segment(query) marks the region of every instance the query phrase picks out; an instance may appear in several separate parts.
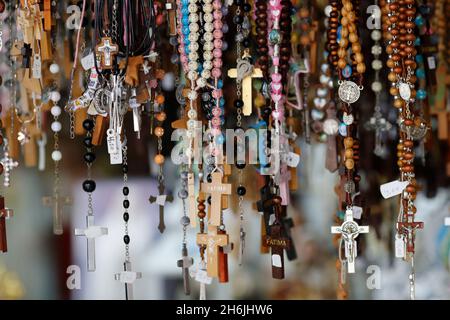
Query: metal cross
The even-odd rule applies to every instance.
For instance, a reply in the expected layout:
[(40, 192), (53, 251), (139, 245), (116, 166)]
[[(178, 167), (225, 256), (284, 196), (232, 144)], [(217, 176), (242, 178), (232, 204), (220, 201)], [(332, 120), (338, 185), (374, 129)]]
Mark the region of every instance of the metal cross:
[(10, 178), (11, 170), (17, 167), (18, 167), (19, 163), (9, 156), (9, 153), (6, 148), (4, 155), (2, 159), (0, 159), (0, 163), (1, 163), (4, 169), (4, 186), (9, 188), (10, 184)]
[(44, 206), (48, 207), (52, 207), (53, 213), (53, 232), (55, 235), (59, 235), (63, 234), (63, 218), (62, 220), (63, 207), (66, 205), (72, 205), (73, 201), (71, 197), (65, 196), (67, 197), (62, 197), (56, 192), (53, 196), (49, 196), (43, 197), (42, 201)]
[(177, 266), (182, 269), (183, 281), (184, 287), (184, 291), (186, 295), (190, 295), (190, 288), (189, 273), (189, 269), (193, 264), (193, 258), (188, 256), (188, 254), (187, 247), (185, 243), (183, 243), (182, 253), (182, 257), (181, 259), (177, 261)]
[(142, 277), (142, 273), (140, 272), (136, 272), (132, 271), (131, 265), (131, 261), (125, 261), (124, 264), (124, 271), (123, 271), (119, 273), (115, 274), (115, 280), (119, 281), (125, 284), (125, 299), (128, 300), (133, 300), (133, 284), (137, 279), (141, 279)]
[(88, 271), (96, 271), (95, 256), (95, 238), (108, 234), (108, 228), (105, 227), (95, 226), (94, 221), (94, 216), (89, 214), (86, 218), (86, 222), (87, 228), (83, 229), (75, 229), (75, 236), (85, 236), (87, 239), (87, 261)]
[(341, 234), (342, 238), (345, 243), (345, 254), (347, 261), (348, 273), (355, 273), (355, 261), (357, 254), (357, 245), (355, 240), (360, 233), (369, 233), (369, 226), (359, 226), (353, 219), (353, 212), (352, 208), (347, 208), (344, 219), (344, 221), (341, 226), (331, 226), (331, 234)]
[(174, 199), (172, 195), (166, 195), (164, 194), (165, 188), (164, 184), (160, 182), (158, 188), (159, 191), (159, 195), (155, 197), (156, 196), (150, 196), (149, 200), (151, 204), (156, 202), (156, 204), (159, 205), (159, 221), (158, 230), (162, 233), (163, 233), (166, 227), (165, 228), (164, 213), (164, 206), (166, 202), (172, 202)]

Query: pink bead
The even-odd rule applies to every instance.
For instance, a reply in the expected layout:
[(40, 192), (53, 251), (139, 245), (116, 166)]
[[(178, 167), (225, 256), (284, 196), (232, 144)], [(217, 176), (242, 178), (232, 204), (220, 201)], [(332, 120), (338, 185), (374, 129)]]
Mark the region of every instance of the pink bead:
[(221, 130), (217, 128), (212, 128), (210, 131), (210, 132), (213, 136), (217, 136), (221, 134)]
[(220, 49), (222, 48), (223, 44), (222, 40), (220, 39), (214, 39), (214, 47)]
[(222, 56), (222, 50), (217, 48), (213, 50), (213, 56), (216, 58), (221, 58)]
[(279, 82), (277, 83), (281, 82), (282, 77), (281, 74), (277, 73), (275, 73), (271, 75), (271, 77), (272, 81), (277, 82)]
[[(212, 92), (212, 94), (213, 98), (218, 99), (221, 97), (222, 97), (223, 93), (221, 89), (214, 89)], [(214, 68), (212, 72), (214, 72), (214, 70), (219, 70)], [(220, 73), (220, 70), (219, 71)]]
[(213, 37), (216, 39), (221, 39), (223, 36), (223, 31), (222, 33), (221, 29), (217, 29), (213, 31)]
[(221, 121), (220, 118), (216, 117), (215, 117), (213, 118), (212, 118), (211, 122), (214, 127), (219, 127), (221, 125)]
[(272, 93), (271, 95), (272, 99), (274, 102), (278, 102), (281, 101), (282, 96), (280, 95), (282, 94), (278, 94)]
[(221, 59), (214, 59), (213, 62), (213, 66), (216, 68), (221, 68), (223, 64)]
[(222, 5), (221, 1), (217, 0), (214, 0), (213, 4), (213, 8), (216, 10), (220, 10), (222, 6)]
[(272, 84), (271, 82), (271, 88), (273, 93), (280, 94), (281, 94), (282, 90), (282, 86), (281, 83), (277, 83), (273, 82)]
[(279, 66), (279, 57), (273, 57), (273, 65), (275, 66)]
[(281, 116), (281, 115), (280, 111), (274, 110), (272, 112), (272, 117), (276, 120), (280, 120)]
[(212, 71), (212, 73), (211, 73), (214, 78), (220, 78), (222, 73), (221, 74), (221, 70), (217, 68), (213, 68)]
[(221, 20), (215, 20), (213, 23), (215, 29), (219, 29), (221, 30), (223, 26), (223, 24)]
[(188, 59), (186, 55), (181, 55), (180, 57), (180, 61), (183, 63), (187, 63), (188, 61)]
[(222, 12), (219, 10), (215, 10), (213, 13), (213, 15), (214, 19), (219, 20), (221, 20), (223, 15), (222, 16)]
[(222, 111), (220, 108), (216, 107), (212, 109), (212, 113), (214, 117), (219, 117), (221, 115)]

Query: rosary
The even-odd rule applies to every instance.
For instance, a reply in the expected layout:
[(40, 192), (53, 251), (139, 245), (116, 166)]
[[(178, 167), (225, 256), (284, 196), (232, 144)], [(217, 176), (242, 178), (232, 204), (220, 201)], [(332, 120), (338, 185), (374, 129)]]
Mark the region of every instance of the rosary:
[[(68, 234), (87, 241), (85, 268), (91, 273), (106, 267), (95, 259), (105, 253), (96, 250), (96, 242), (109, 243), (112, 227), (96, 225), (97, 204), (106, 201), (95, 191), (102, 187), (98, 180), (106, 174), (116, 177), (123, 205), (110, 213), (121, 223), (123, 251), (113, 253), (123, 261), (111, 278), (123, 284), (126, 301), (134, 298), (133, 289), (146, 274), (132, 269), (132, 248), (142, 236), (129, 229), (136, 216), (134, 181), (138, 175), (155, 184), (148, 191), (147, 210), (158, 223), (146, 228), (165, 240), (174, 232), (179, 235), (178, 254), (172, 266), (180, 270), (184, 294), (206, 299), (208, 284), (233, 282), (232, 270), (250, 268), (255, 251), (267, 256), (267, 271), (273, 279), (290, 281), (296, 277), (295, 266), (302, 263), (302, 235), (314, 206), (306, 198), (314, 184), (320, 182), (313, 172), (322, 169), (334, 178), (336, 199), (320, 199), (335, 206), (333, 212), (314, 212), (327, 222), (327, 238), (335, 249), (330, 253), (337, 269), (336, 298), (347, 299), (352, 293), (348, 278), (363, 269), (366, 245), (375, 241), (409, 264), (409, 299), (415, 299), (417, 232), (425, 227), (418, 217), (419, 193), (447, 186), (450, 173), (450, 70), (449, 1), (387, 0), (330, 0), (325, 3), (310, 0), (103, 0), (62, 1), (44, 0), (0, 1), (1, 122), (0, 129), (0, 169), (4, 187), (0, 193), (0, 251), (7, 252), (7, 220), (13, 217), (13, 199), (7, 201), (8, 189), (18, 193), (16, 180), (24, 168), (35, 169), (40, 176), (51, 171), (53, 192), (42, 196), (42, 204), (51, 214), (53, 236)], [(66, 187), (71, 179), (82, 176), (83, 201), (76, 204)], [(85, 209), (85, 226), (72, 229), (69, 219), (73, 207)], [(173, 215), (179, 223), (175, 230), (171, 223)], [(261, 222), (252, 226), (255, 214)], [(380, 236), (380, 228), (391, 231)], [(256, 237), (260, 248), (253, 246)]]

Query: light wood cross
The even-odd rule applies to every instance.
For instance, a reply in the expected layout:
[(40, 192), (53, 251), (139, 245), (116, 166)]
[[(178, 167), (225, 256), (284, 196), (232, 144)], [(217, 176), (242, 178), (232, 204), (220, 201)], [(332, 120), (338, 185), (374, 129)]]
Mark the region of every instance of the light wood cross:
[(104, 69), (112, 69), (113, 65), (113, 61), (114, 57), (118, 54), (119, 50), (117, 45), (113, 43), (111, 38), (109, 37), (103, 37), (101, 40), (100, 45), (99, 43), (96, 47), (96, 52), (101, 55), (101, 68)]
[(215, 226), (219, 226), (221, 223), (222, 199), (222, 195), (231, 195), (231, 184), (223, 184), (222, 181), (223, 175), (220, 171), (211, 173), (212, 183), (201, 183), (201, 192), (211, 195), (211, 216), (208, 222), (211, 225)]
[(208, 234), (202, 233), (197, 234), (197, 245), (205, 245), (207, 248), (206, 252), (207, 254), (207, 275), (210, 277), (218, 277), (219, 273), (219, 262), (218, 258), (219, 254), (219, 247), (223, 247), (227, 246), (229, 242), (229, 238), (227, 234), (218, 234), (216, 226), (208, 225)]

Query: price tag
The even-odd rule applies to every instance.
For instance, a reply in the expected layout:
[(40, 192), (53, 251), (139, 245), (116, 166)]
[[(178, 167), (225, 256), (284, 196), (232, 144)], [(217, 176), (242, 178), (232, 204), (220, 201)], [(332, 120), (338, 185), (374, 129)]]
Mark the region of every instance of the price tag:
[(207, 285), (211, 284), (212, 280), (212, 278), (208, 276), (206, 270), (200, 269), (199, 269), (196, 271), (195, 280), (201, 283), (207, 284)]
[(118, 142), (117, 135), (115, 134), (113, 129), (108, 129), (107, 132), (107, 144), (108, 152), (109, 154), (113, 154), (118, 153)]
[(41, 62), (41, 58), (39, 54), (35, 54), (37, 55), (34, 55), (32, 71), (32, 74), (33, 78), (37, 79), (41, 79), (42, 77), (42, 72), (41, 68), (42, 66)]
[(407, 181), (401, 181), (397, 180), (387, 183), (386, 183), (380, 186), (380, 191), (383, 197), (386, 199), (390, 198), (394, 196), (398, 195), (405, 189), (409, 182)]
[(428, 68), (431, 70), (436, 69), (436, 62), (434, 56), (430, 56), (428, 57), (427, 58)]
[(356, 219), (361, 219), (361, 217), (363, 212), (363, 208), (358, 206), (353, 206), (352, 210), (353, 212), (353, 218)]
[(406, 245), (402, 235), (396, 234), (395, 237), (395, 256), (398, 258), (404, 258), (405, 256), (405, 247)]
[(124, 283), (133, 283), (137, 278), (137, 274), (136, 272), (128, 271), (122, 271), (120, 275), (121, 276), (120, 281)]
[(282, 266), (281, 259), (280, 255), (276, 254), (272, 255), (272, 266), (276, 267), (280, 267), (281, 268)]
[(82, 58), (81, 59), (81, 64), (84, 70), (88, 70), (95, 67), (94, 55), (92, 51), (91, 53), (90, 53)]
[(110, 163), (111, 165), (118, 164), (122, 164), (123, 162), (122, 153), (120, 150), (119, 152), (110, 154)]
[(289, 154), (287, 155), (285, 160), (287, 165), (290, 167), (297, 167), (299, 163), (300, 159), (300, 155), (297, 154), (293, 152), (289, 152)]

